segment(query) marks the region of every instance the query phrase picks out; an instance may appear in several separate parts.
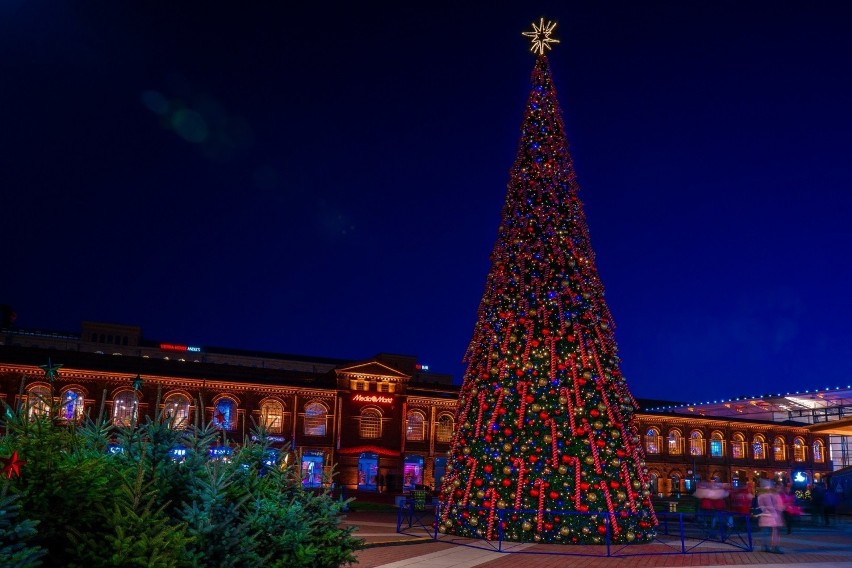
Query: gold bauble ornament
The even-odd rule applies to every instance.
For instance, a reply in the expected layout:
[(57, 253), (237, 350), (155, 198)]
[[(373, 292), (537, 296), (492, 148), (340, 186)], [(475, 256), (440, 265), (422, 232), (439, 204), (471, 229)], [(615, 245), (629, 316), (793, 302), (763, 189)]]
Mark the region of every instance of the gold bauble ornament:
[(567, 404), (568, 400), (567, 397), (561, 396), (558, 398), (560, 404), (563, 405)]
[(458, 479), (454, 479), (452, 484), (453, 484), (454, 487), (458, 487), (461, 485), (461, 481)]
[(591, 534), (591, 530), (589, 527), (585, 527), (585, 525), (582, 529), (582, 533), (585, 535)]
[(597, 494), (593, 493), (589, 493), (585, 496), (588, 501), (593, 503), (597, 501), (598, 497)]
[(497, 508), (500, 509), (504, 509), (508, 506), (507, 502), (503, 500), (499, 500), (497, 503)]
[(618, 491), (616, 494), (616, 496), (617, 500), (622, 501), (623, 501), (627, 498), (626, 494), (622, 491)]
[(552, 438), (553, 439), (551, 435), (546, 435), (543, 437), (543, 441), (548, 444), (552, 442)]
[(498, 359), (499, 357), (499, 353), (496, 351), (492, 351), (491, 356), (492, 359)]
[(636, 480), (633, 480), (632, 485), (634, 489), (638, 490), (641, 488), (641, 484), (640, 481)]
[(563, 475), (567, 473), (568, 469), (567, 466), (563, 465), (560, 465), (558, 469), (558, 472)]
[(503, 474), (506, 475), (510, 475), (512, 472), (512, 468), (509, 466), (504, 466), (502, 470)]
[(540, 378), (538, 381), (538, 386), (545, 386), (548, 384), (548, 380), (543, 378)]
[(607, 409), (607, 405), (604, 403), (599, 403), (597, 406), (598, 410), (602, 412), (605, 412)]
[(535, 403), (531, 405), (530, 408), (533, 412), (538, 412), (541, 410), (541, 406), (539, 404)]
[(522, 523), (522, 529), (525, 531), (529, 531), (532, 529), (532, 525), (530, 522), (526, 521)]
[(561, 534), (559, 535), (565, 536), (569, 535), (571, 531), (570, 530), (568, 527), (564, 526), (562, 528), (561, 526), (559, 533)]
[(612, 438), (616, 439), (620, 437), (621, 433), (617, 430), (611, 430), (610, 434)]
[(474, 527), (478, 525), (478, 519), (475, 517), (471, 517), (469, 520), (469, 524)]
[(480, 490), (476, 492), (476, 497), (479, 499), (483, 499), (485, 495), (484, 491)]
[(595, 421), (593, 424), (594, 428), (597, 430), (602, 430), (603, 428), (603, 423), (600, 421)]
[(628, 542), (632, 542), (636, 537), (635, 533), (631, 531), (629, 531), (626, 533), (626, 537), (628, 541)]
[(521, 452), (525, 453), (529, 450), (529, 446), (525, 444), (524, 444), (520, 446)]
[(616, 468), (619, 468), (621, 464), (621, 459), (616, 457), (611, 460), (611, 465)]
[(468, 455), (472, 452), (471, 451), (469, 447), (464, 447), (466, 448), (463, 448), (462, 452), (464, 455)]
[(542, 539), (540, 535), (539, 534), (535, 534), (534, 537), (533, 536), (535, 542), (540, 542)]
[(509, 452), (511, 451), (513, 447), (512, 444), (507, 442), (507, 443), (504, 444), (503, 447), (504, 452)]
[(514, 335), (510, 335), (509, 339), (510, 343), (513, 343), (517, 341), (517, 336), (513, 334)]

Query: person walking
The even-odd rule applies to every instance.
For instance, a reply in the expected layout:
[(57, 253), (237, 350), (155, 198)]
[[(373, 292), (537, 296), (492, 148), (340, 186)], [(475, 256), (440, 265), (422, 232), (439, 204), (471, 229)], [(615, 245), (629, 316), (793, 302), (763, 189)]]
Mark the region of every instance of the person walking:
[(761, 480), (761, 490), (758, 495), (757, 502), (760, 511), (758, 518), (760, 527), (768, 529), (766, 535), (764, 542), (764, 551), (779, 554), (784, 554), (780, 547), (780, 540), (779, 527), (784, 526), (784, 520), (783, 516), (784, 505), (779, 495), (778, 490), (771, 480)]

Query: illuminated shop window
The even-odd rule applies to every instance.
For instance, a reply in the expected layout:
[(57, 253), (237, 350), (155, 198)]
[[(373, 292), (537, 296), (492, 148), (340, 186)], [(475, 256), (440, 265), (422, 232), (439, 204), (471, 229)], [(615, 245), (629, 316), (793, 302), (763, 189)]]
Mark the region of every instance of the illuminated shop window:
[(377, 409), (367, 408), (362, 410), (360, 418), (360, 436), (363, 438), (380, 438), (382, 429), (382, 415)]
[(449, 414), (442, 414), (438, 419), (436, 427), (436, 440), (439, 442), (450, 442), (452, 439), (454, 431), (454, 418)]
[(668, 453), (671, 455), (681, 455), (683, 452), (683, 440), (682, 435), (680, 431), (675, 429), (670, 431), (668, 437)]
[(49, 387), (42, 385), (38, 385), (31, 388), (27, 391), (27, 414), (30, 419), (49, 416), (50, 410), (51, 392)]
[(715, 458), (719, 458), (724, 457), (725, 451), (724, 449), (725, 443), (722, 432), (715, 431), (711, 434), (710, 445), (710, 456)]
[(189, 426), (190, 414), (190, 400), (188, 396), (180, 393), (175, 393), (170, 395), (165, 399), (163, 411), (163, 418), (170, 427), (177, 429), (184, 429)]
[(221, 398), (216, 402), (214, 410), (213, 421), (214, 427), (226, 430), (234, 430), (236, 426), (237, 408), (235, 401), (229, 398)]
[(793, 457), (794, 461), (799, 462), (805, 462), (805, 446), (804, 441), (801, 437), (794, 438), (793, 447)]
[(424, 414), (418, 411), (409, 411), (408, 413), (406, 427), (406, 439), (410, 441), (423, 441), (425, 438), (425, 418)]
[(645, 449), (648, 454), (659, 454), (661, 450), (661, 446), (660, 433), (658, 429), (654, 428), (650, 428), (647, 432), (645, 438)]
[(304, 434), (307, 436), (325, 436), (328, 411), (326, 407), (320, 403), (315, 402), (309, 404), (305, 407), (304, 428)]
[(67, 389), (62, 396), (62, 405), (60, 411), (62, 419), (69, 422), (74, 422), (78, 421), (83, 417), (84, 407), (84, 396), (82, 392), (76, 389)]
[(283, 419), (284, 411), (282, 403), (274, 400), (267, 400), (262, 403), (261, 408), (261, 424), (269, 434), (279, 434), (283, 432)]
[(786, 447), (785, 440), (779, 436), (774, 439), (773, 446), (773, 456), (775, 461), (784, 461), (786, 458)]
[(705, 440), (704, 440), (702, 432), (697, 430), (695, 430), (690, 433), (689, 444), (690, 455), (695, 456), (700, 456), (705, 454), (704, 446)]
[(825, 463), (825, 455), (823, 442), (820, 440), (815, 440), (813, 444), (813, 458), (814, 462), (821, 463)]
[(765, 438), (761, 435), (755, 435), (752, 445), (753, 451), (753, 456), (755, 460), (762, 460), (766, 459), (766, 445)]
[(734, 433), (732, 440), (732, 457), (735, 459), (745, 459), (745, 441), (744, 436), (740, 433)]
[(113, 401), (113, 407), (112, 416), (113, 424), (120, 427), (126, 427), (135, 424), (137, 419), (138, 405), (138, 401), (135, 391), (125, 390), (116, 395)]

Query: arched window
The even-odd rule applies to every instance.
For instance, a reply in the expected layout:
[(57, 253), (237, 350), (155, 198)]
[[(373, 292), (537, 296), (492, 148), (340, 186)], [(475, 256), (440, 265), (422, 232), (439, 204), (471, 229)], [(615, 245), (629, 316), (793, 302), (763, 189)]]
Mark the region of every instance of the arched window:
[(423, 413), (416, 410), (408, 411), (406, 426), (406, 439), (409, 441), (423, 441), (425, 438), (425, 417)]
[(304, 426), (304, 434), (307, 436), (326, 436), (326, 431), (327, 417), (328, 413), (327, 409), (322, 403), (314, 402), (309, 404), (305, 407)]
[(745, 440), (744, 436), (740, 433), (734, 433), (732, 437), (732, 458), (737, 459), (745, 459)]
[(436, 427), (436, 441), (446, 443), (451, 441), (454, 431), (454, 419), (452, 415), (448, 414), (442, 414), (438, 419)]
[(755, 460), (762, 460), (766, 459), (766, 445), (765, 438), (760, 434), (754, 436), (752, 445), (753, 447), (753, 456)]
[(163, 414), (163, 418), (170, 427), (177, 429), (184, 429), (189, 426), (190, 416), (190, 400), (188, 396), (180, 393), (175, 393), (166, 397), (164, 404)]
[(121, 427), (126, 427), (135, 424), (137, 419), (138, 405), (138, 401), (136, 393), (130, 390), (125, 390), (116, 395), (113, 401), (113, 406), (112, 417), (114, 425)]
[(659, 491), (658, 486), (658, 482), (659, 474), (655, 471), (650, 471), (648, 477), (649, 491), (653, 494), (657, 494)]
[(669, 432), (668, 439), (668, 453), (671, 455), (681, 455), (683, 452), (683, 440), (681, 432), (675, 429)]
[(784, 438), (778, 435), (773, 442), (773, 456), (775, 461), (784, 461), (786, 458), (786, 446)]
[(824, 463), (825, 461), (824, 445), (822, 441), (818, 439), (813, 442), (813, 458), (814, 462), (820, 463)]
[(283, 404), (276, 400), (264, 400), (260, 407), (261, 415), (261, 424), (269, 434), (279, 434), (283, 432), (283, 425), (284, 411)]
[(370, 408), (366, 408), (362, 410), (360, 418), (360, 436), (363, 438), (380, 438), (382, 431), (382, 414), (376, 409)]
[(660, 454), (660, 433), (658, 429), (654, 428), (649, 428), (646, 434), (645, 439), (645, 445), (646, 453), (651, 454)]
[(226, 430), (235, 430), (237, 421), (237, 406), (235, 401), (224, 396), (217, 401), (214, 408), (213, 423), (214, 427)]
[(62, 394), (61, 419), (70, 422), (74, 422), (78, 421), (83, 417), (84, 407), (84, 395), (80, 390), (74, 389), (68, 389)]
[(701, 456), (705, 454), (704, 445), (705, 441), (702, 432), (698, 430), (693, 430), (690, 434), (689, 443), (690, 455), (695, 456)]
[(804, 441), (801, 437), (796, 437), (793, 442), (793, 457), (794, 461), (799, 462), (805, 462), (805, 446)]
[(30, 419), (49, 416), (51, 400), (51, 391), (49, 387), (42, 385), (35, 385), (27, 391), (27, 414)]
[(724, 447), (725, 444), (723, 435), (720, 431), (715, 431), (711, 433), (710, 446), (710, 456), (715, 458), (719, 458), (724, 457), (725, 452)]

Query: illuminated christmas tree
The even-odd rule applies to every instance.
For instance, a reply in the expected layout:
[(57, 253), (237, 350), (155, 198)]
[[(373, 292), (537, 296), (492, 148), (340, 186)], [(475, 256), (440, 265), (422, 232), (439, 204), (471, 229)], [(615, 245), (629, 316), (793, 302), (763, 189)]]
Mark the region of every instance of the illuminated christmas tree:
[(457, 412), (457, 428), (441, 493), (440, 532), (468, 537), (573, 544), (646, 542), (652, 539), (657, 522), (650, 500), (643, 452), (634, 420), (636, 404), (619, 369), (613, 322), (596, 267), (559, 107), (545, 50), (558, 41), (551, 37), (555, 24), (542, 21), (525, 34), (533, 38), (533, 51), (537, 54), (517, 157), (512, 168), (502, 217), (473, 337), (465, 358), (467, 366)]

